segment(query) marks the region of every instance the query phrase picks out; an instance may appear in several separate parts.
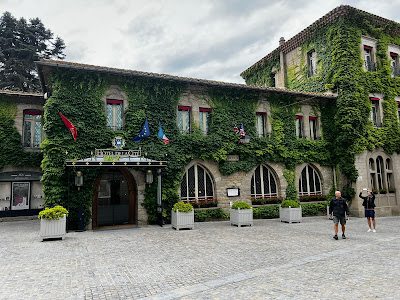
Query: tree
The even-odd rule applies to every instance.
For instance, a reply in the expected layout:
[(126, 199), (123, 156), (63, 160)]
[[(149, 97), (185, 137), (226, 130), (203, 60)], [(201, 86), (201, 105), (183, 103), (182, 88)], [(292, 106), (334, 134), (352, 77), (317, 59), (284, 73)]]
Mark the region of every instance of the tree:
[(63, 52), (65, 45), (63, 40), (59, 37), (53, 38), (53, 32), (45, 28), (43, 24), (39, 18), (30, 19), (28, 23), (24, 18), (18, 20), (12, 16), (10, 12), (5, 12), (0, 18), (0, 89), (26, 91), (40, 91), (41, 89), (34, 61), (46, 58), (50, 58), (63, 59), (65, 56)]

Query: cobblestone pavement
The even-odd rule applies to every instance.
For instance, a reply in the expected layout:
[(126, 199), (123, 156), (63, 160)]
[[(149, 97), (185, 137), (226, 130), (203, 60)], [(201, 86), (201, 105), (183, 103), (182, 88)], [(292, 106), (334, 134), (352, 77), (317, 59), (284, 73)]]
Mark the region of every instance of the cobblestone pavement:
[(333, 240), (333, 223), (325, 217), (307, 217), (300, 223), (294, 224), (280, 223), (278, 219), (268, 220), (254, 220), (254, 227), (240, 227), (230, 226), (228, 221), (218, 222), (195, 223), (195, 230), (174, 231), (170, 225), (101, 231), (69, 232), (64, 240), (40, 242), (39, 229), (39, 220), (11, 222), (0, 222), (0, 299), (210, 299), (400, 299), (400, 217), (377, 218), (377, 233), (367, 233), (367, 221), (362, 218), (352, 218), (347, 222), (346, 239)]

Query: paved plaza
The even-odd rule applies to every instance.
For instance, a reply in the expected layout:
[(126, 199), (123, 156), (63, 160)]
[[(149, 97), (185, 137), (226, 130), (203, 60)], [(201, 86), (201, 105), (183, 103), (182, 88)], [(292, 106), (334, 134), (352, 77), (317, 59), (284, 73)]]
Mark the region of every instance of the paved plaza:
[(170, 225), (98, 231), (72, 232), (67, 233), (65, 240), (59, 240), (40, 242), (39, 229), (39, 220), (29, 220), (9, 222), (0, 222), (0, 299), (211, 299), (400, 299), (400, 217), (387, 217), (377, 218), (377, 233), (367, 233), (368, 226), (365, 218), (352, 218), (347, 222), (346, 239), (333, 240), (333, 222), (322, 216), (303, 218), (303, 222), (295, 224), (280, 223), (278, 219), (266, 220), (255, 220), (253, 227), (237, 227), (228, 225), (230, 221), (195, 223), (195, 230), (174, 231)]

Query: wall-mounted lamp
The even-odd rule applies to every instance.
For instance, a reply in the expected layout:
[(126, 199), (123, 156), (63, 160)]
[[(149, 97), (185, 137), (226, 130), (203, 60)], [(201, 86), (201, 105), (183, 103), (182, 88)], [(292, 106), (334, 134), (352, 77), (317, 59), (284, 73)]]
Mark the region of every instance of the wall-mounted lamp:
[(80, 189), (80, 187), (83, 186), (83, 173), (81, 171), (77, 171), (76, 173), (75, 180), (75, 184), (78, 188), (79, 191)]
[(240, 143), (242, 143), (246, 144), (250, 142), (250, 137), (247, 135), (244, 136), (240, 138)]
[(153, 175), (151, 170), (147, 170), (146, 175), (146, 184), (150, 184), (149, 185), (153, 183)]

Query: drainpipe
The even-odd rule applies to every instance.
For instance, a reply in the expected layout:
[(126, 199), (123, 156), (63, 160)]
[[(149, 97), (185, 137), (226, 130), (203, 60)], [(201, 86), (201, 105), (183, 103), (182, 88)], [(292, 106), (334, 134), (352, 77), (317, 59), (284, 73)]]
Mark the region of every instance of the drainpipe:
[(157, 213), (159, 225), (162, 227), (163, 225), (162, 208), (162, 202), (161, 185), (161, 169), (158, 169), (157, 171), (158, 177), (157, 194)]

